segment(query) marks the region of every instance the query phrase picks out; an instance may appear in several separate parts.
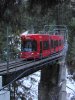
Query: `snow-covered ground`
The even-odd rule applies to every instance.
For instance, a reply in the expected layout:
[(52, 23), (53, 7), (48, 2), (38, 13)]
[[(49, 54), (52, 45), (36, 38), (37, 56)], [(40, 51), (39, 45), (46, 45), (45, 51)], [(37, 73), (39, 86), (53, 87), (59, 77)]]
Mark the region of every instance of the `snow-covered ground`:
[(38, 86), (40, 79), (40, 71), (34, 73), (33, 74), (28, 76), (29, 77), (26, 77), (19, 81), (21, 82), (20, 86), (18, 86), (17, 93), (18, 95), (19, 93), (19, 97), (18, 100), (21, 100), (22, 95), (23, 97), (27, 99), (24, 100), (38, 100)]
[(72, 78), (73, 76), (68, 74), (68, 72), (67, 70), (66, 77), (67, 75), (66, 82), (66, 88), (67, 96), (67, 100), (75, 100), (75, 82)]
[[(18, 86), (17, 93), (18, 95), (19, 93), (18, 98), (17, 100), (21, 100), (22, 95), (23, 97), (27, 99), (24, 100), (38, 100), (38, 86), (40, 79), (40, 71), (36, 72), (31, 75), (29, 75), (29, 76), (24, 78), (19, 81), (21, 82), (20, 86)], [(67, 100), (75, 100), (75, 82), (72, 78), (72, 75), (70, 75), (69, 76), (68, 71), (66, 71), (66, 86)]]

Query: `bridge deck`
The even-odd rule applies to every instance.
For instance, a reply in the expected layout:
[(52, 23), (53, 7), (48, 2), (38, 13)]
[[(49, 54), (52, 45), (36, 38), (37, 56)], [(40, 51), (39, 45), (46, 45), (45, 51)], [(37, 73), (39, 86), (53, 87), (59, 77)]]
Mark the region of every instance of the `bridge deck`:
[[(36, 61), (38, 60), (26, 61), (20, 61), (19, 59), (19, 62), (9, 63), (9, 73), (12, 73), (16, 71), (22, 70), (25, 69), (23, 70), (31, 68), (35, 66), (36, 68), (37, 65), (41, 65), (47, 63), (49, 63), (51, 61), (56, 60), (62, 56), (63, 56), (63, 51), (61, 51), (61, 52), (53, 55), (47, 58), (43, 59)], [(0, 64), (0, 75), (3, 75), (7, 74), (7, 64), (6, 63), (4, 64)]]

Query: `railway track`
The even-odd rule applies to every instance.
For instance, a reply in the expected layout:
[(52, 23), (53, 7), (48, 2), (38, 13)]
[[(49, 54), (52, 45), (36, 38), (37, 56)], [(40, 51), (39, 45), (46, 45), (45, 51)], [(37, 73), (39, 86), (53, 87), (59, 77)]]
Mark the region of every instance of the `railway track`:
[[(65, 50), (66, 50), (66, 46), (63, 47), (65, 48), (61, 51), (57, 53), (53, 54), (48, 57), (44, 59), (34, 60), (29, 61), (25, 60), (25, 61), (21, 59), (20, 59), (13, 61), (9, 62), (8, 71), (10, 73), (11, 73), (22, 70), (26, 69), (35, 68), (37, 67), (34, 67), (39, 65), (40, 67), (41, 65), (46, 63), (47, 62), (48, 63), (52, 60), (58, 59), (60, 57), (64, 56)], [(4, 75), (7, 74), (7, 63), (1, 63), (0, 66), (0, 75)]]
[[(29, 63), (34, 62), (34, 60), (30, 61), (25, 61), (21, 59), (19, 59), (16, 61), (9, 62), (9, 70), (19, 67), (24, 66), (22, 65), (31, 64)], [(3, 63), (1, 64), (0, 65), (0, 73), (7, 70), (7, 63)]]

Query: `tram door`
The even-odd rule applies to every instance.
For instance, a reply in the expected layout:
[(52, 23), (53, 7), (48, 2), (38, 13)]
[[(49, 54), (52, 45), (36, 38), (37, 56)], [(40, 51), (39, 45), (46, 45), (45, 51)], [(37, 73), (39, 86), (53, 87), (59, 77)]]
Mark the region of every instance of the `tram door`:
[(42, 57), (42, 48), (43, 50), (42, 45), (42, 41), (40, 41), (40, 57)]

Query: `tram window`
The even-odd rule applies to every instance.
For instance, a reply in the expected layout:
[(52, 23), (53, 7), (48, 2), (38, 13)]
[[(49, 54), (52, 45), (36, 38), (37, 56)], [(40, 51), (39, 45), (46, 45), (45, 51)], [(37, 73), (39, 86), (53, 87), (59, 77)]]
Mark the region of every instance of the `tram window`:
[(43, 44), (43, 50), (45, 50), (49, 49), (49, 41), (44, 41)]
[(21, 41), (21, 51), (23, 51), (24, 47), (25, 47), (24, 42), (25, 41)]
[(55, 40), (54, 43), (54, 47), (57, 47), (58, 45), (58, 40)]
[(58, 40), (56, 40), (55, 42), (56, 48), (58, 45)]
[(59, 40), (59, 46), (61, 46), (61, 40)]
[(32, 46), (32, 50), (35, 51), (37, 51), (37, 41), (33, 40)]
[(35, 41), (29, 40), (25, 40), (27, 41), (22, 41), (21, 48), (22, 51), (28, 51), (26, 52), (36, 51), (37, 49), (37, 42)]
[(61, 41), (61, 46), (62, 44), (62, 39)]
[(62, 44), (62, 39), (61, 41), (61, 46)]
[(64, 44), (64, 41), (62, 39), (62, 44)]
[(22, 41), (21, 48), (22, 51), (30, 51), (28, 52), (32, 51), (32, 41), (30, 40), (25, 40), (27, 41)]
[(51, 48), (53, 48), (53, 44), (54, 44), (52, 39), (51, 42)]
[(54, 40), (54, 49), (56, 46), (56, 40)]
[(57, 47), (58, 45), (58, 39), (57, 41)]

